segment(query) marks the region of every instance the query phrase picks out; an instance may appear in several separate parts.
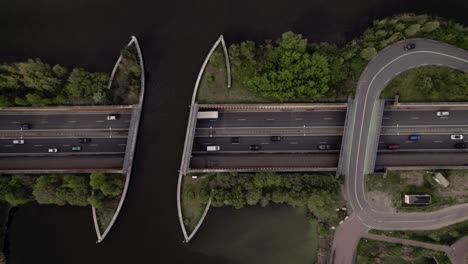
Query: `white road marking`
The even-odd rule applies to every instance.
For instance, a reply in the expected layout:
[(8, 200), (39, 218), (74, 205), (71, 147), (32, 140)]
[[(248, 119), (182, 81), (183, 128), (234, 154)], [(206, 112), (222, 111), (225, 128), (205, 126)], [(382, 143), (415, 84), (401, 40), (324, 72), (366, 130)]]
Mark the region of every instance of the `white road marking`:
[(263, 142), (259, 144), (265, 145), (270, 144), (269, 142), (268, 142)]
[(386, 120), (391, 119), (390, 117), (384, 117), (382, 118)]
[(432, 141), (435, 143), (443, 143), (443, 141)]
[(126, 146), (126, 144), (118, 144), (118, 146)]
[(276, 119), (273, 118), (268, 118), (265, 120), (272, 121)]
[(326, 144), (328, 142), (319, 142), (319, 144)]
[(203, 145), (211, 145), (213, 143), (208, 142), (207, 143), (203, 143)]
[(298, 142), (291, 142), (288, 144), (298, 144)]
[(78, 121), (71, 120), (66, 122), (70, 123), (76, 123)]
[(247, 119), (243, 118), (240, 118), (236, 120), (240, 121), (245, 121)]
[(10, 122), (14, 124), (19, 124), (21, 122), (15, 121)]
[(94, 122), (100, 123), (104, 122), (104, 120), (98, 120)]
[(303, 120), (303, 118), (296, 118), (294, 119), (298, 121)]
[(322, 119), (326, 120), (332, 120), (334, 118), (326, 117)]
[(42, 145), (34, 145), (34, 147), (42, 147)]
[(13, 147), (13, 145), (4, 145), (4, 147)]
[(61, 145), (64, 147), (70, 147), (72, 145)]
[(410, 119), (416, 120), (420, 118), (418, 117), (410, 117)]
[(40, 121), (41, 125), (42, 124), (50, 123), (48, 121)]
[(99, 144), (90, 144), (90, 146), (95, 147), (99, 146), (97, 145)]

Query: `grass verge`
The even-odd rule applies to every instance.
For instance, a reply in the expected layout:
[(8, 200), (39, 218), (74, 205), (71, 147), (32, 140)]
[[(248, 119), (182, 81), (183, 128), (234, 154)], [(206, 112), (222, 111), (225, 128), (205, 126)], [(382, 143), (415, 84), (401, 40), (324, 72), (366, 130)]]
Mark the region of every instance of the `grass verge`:
[(202, 216), (209, 199), (209, 189), (208, 184), (210, 179), (210, 175), (199, 177), (195, 179), (192, 178), (192, 175), (184, 175), (182, 180), (181, 201), (181, 205), (184, 225), (189, 235), (192, 232)]
[(386, 242), (367, 239), (360, 239), (357, 249), (356, 263), (363, 264), (372, 263), (400, 263), (407, 264), (413, 263), (450, 264), (450, 261), (448, 257), (445, 253), (422, 248)]
[(450, 246), (463, 237), (468, 235), (468, 221), (466, 221), (440, 229), (428, 231), (389, 231), (371, 230), (368, 232), (372, 233), (379, 234), (407, 239), (420, 241), (424, 242), (440, 244)]

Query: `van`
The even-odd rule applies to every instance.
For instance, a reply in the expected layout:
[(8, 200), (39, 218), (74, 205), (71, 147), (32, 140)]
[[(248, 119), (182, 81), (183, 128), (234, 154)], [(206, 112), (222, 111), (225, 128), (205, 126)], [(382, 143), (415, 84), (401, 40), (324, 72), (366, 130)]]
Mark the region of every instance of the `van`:
[(12, 143), (15, 144), (24, 144), (24, 140), (22, 139), (15, 139), (17, 140), (13, 140)]
[(399, 145), (395, 144), (391, 144), (387, 146), (387, 149), (391, 150), (395, 150), (400, 148)]
[(206, 150), (209, 151), (219, 151), (220, 150), (220, 146), (207, 146)]
[(107, 116), (107, 120), (111, 121), (112, 120), (116, 120), (120, 117), (119, 116), (118, 114), (111, 114)]

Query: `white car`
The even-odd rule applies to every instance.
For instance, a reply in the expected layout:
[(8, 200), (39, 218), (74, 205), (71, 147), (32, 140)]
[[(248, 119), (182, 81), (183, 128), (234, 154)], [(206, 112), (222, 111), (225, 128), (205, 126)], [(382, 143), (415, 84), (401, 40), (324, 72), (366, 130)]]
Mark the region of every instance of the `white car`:
[(107, 116), (107, 120), (117, 120), (119, 116), (120, 115), (114, 114), (109, 115)]
[(24, 144), (24, 140), (20, 139), (15, 139), (17, 140), (13, 140), (12, 143), (15, 144)]
[(437, 111), (436, 114), (438, 117), (449, 116), (450, 112), (449, 114), (449, 111)]
[(463, 135), (451, 135), (451, 140), (463, 140)]
[(50, 153), (54, 153), (58, 152), (58, 149), (56, 148), (49, 148), (48, 151)]

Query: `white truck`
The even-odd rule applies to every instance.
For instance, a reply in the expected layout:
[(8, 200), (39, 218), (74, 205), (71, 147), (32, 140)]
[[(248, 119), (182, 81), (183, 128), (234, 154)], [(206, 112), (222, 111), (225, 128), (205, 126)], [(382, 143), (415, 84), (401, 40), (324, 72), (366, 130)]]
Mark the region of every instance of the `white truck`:
[(219, 116), (218, 111), (201, 111), (197, 113), (197, 119), (218, 119)]

